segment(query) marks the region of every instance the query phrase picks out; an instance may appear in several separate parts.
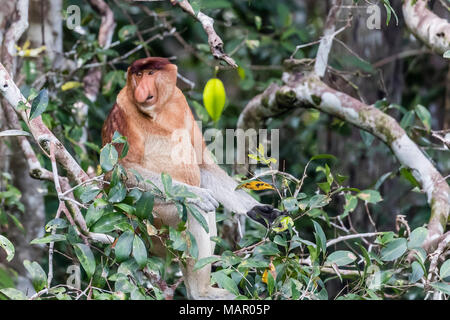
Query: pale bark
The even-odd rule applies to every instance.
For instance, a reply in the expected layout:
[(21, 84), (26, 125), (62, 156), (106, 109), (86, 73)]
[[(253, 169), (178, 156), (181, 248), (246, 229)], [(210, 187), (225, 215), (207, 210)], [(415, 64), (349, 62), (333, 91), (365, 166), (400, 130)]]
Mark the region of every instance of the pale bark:
[(450, 23), (445, 19), (439, 17), (430, 10), (427, 7), (428, 0), (404, 0), (403, 7), (403, 16), (408, 27), (414, 35), (438, 54), (442, 54), (448, 50), (450, 50)]
[(223, 43), (222, 39), (218, 36), (214, 28), (214, 20), (210, 17), (199, 11), (196, 13), (193, 9), (188, 0), (183, 0), (182, 1), (176, 0), (170, 0), (171, 4), (180, 6), (185, 12), (189, 14), (202, 24), (202, 26), (208, 37), (208, 41), (212, 55), (217, 59), (222, 60), (232, 67), (237, 68), (236, 62), (228, 55), (224, 52)]

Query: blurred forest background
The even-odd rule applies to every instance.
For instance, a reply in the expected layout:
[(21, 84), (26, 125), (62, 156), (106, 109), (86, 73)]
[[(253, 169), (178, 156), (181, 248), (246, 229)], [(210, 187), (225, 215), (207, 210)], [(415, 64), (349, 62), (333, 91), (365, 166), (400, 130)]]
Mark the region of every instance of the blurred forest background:
[[(194, 10), (200, 10), (214, 19), (214, 27), (224, 44), (224, 50), (240, 67), (235, 68), (213, 57), (202, 25), (178, 6), (166, 1), (123, 1), (29, 0), (28, 26), (14, 44), (14, 56), (8, 54), (7, 42), (12, 36), (8, 32), (17, 16), (16, 9), (23, 0), (0, 0), (0, 41), (3, 45), (0, 60), (11, 74), (26, 98), (46, 88), (49, 100), (41, 119), (90, 176), (100, 175), (99, 156), (101, 145), (101, 127), (120, 90), (125, 84), (126, 68), (136, 59), (151, 56), (167, 57), (179, 67), (178, 85), (186, 96), (196, 118), (203, 122), (203, 128), (235, 129), (239, 116), (249, 101), (273, 83), (282, 84), (283, 63), (287, 58), (302, 59), (305, 70), (311, 69), (333, 1), (295, 0), (262, 1), (250, 0), (202, 0), (190, 1)], [(351, 22), (334, 40), (324, 81), (331, 87), (370, 105), (374, 105), (396, 119), (444, 177), (450, 175), (450, 158), (448, 133), (450, 129), (450, 77), (449, 60), (434, 52), (408, 30), (402, 11), (402, 0), (377, 1), (381, 14), (381, 29), (368, 29), (368, 1), (345, 1), (338, 19), (339, 26), (346, 25), (350, 14)], [(269, 129), (280, 129), (280, 169), (301, 178), (309, 159), (319, 154), (332, 154), (335, 158), (325, 161), (335, 176), (348, 176), (344, 186), (378, 191), (382, 198), (376, 205), (370, 205), (371, 217), (367, 215), (364, 203), (360, 201), (352, 213), (351, 227), (360, 232), (397, 231), (398, 215), (404, 215), (411, 230), (424, 225), (430, 217), (430, 207), (412, 175), (393, 155), (390, 147), (372, 135), (336, 117), (309, 107), (290, 109), (268, 119), (264, 125)], [(32, 291), (25, 261), (36, 261), (47, 271), (49, 262), (46, 244), (30, 245), (31, 240), (43, 237), (45, 224), (54, 218), (59, 203), (53, 182), (36, 180), (30, 176), (28, 163), (16, 137), (1, 137), (0, 142), (0, 232), (15, 246), (15, 257), (8, 263), (4, 252), (0, 252), (0, 288), (14, 288)], [(207, 81), (215, 76), (222, 80), (226, 91), (226, 105), (218, 123), (211, 120), (203, 105), (203, 90)], [(54, 277), (57, 283), (65, 283), (67, 266), (72, 262), (63, 255), (74, 256), (73, 251), (62, 242), (56, 242), (54, 262)], [(324, 161), (312, 162), (301, 191), (311, 196), (321, 191), (316, 184), (324, 180)], [(238, 250), (240, 238), (237, 221), (231, 219), (220, 222), (219, 232), (230, 250)], [(450, 20), (450, 3), (446, 0), (433, 0), (428, 2), (429, 9), (442, 18)], [(339, 195), (324, 210), (330, 217), (343, 214), (346, 198)], [(326, 283), (329, 299), (338, 296), (346, 284), (338, 276)], [(313, 228), (310, 222), (300, 219), (295, 226), (301, 236), (312, 241)], [(80, 9), (80, 27), (68, 28), (71, 18), (67, 8), (73, 4)], [(31, 142), (39, 161), (46, 169), (51, 169), (51, 162), (35, 142)], [(274, 192), (258, 193), (264, 202), (279, 206), (280, 200)], [(0, 112), (0, 131), (11, 129), (11, 118), (4, 112)], [(113, 16), (112, 24), (104, 26), (109, 14)], [(331, 237), (336, 236), (336, 230), (326, 233)], [(232, 174), (233, 167), (227, 166), (227, 171)], [(409, 298), (419, 297), (413, 293)]]

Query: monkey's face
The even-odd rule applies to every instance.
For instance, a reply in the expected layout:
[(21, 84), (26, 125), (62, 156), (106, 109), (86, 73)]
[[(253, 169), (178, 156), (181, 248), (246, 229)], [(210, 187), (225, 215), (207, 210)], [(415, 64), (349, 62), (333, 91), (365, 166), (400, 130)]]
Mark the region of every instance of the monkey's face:
[(138, 60), (128, 69), (128, 84), (130, 87), (129, 95), (141, 112), (149, 115), (155, 111), (155, 109), (164, 107), (164, 105), (171, 97), (176, 86), (177, 72), (177, 66), (169, 63), (166, 59), (152, 57)]

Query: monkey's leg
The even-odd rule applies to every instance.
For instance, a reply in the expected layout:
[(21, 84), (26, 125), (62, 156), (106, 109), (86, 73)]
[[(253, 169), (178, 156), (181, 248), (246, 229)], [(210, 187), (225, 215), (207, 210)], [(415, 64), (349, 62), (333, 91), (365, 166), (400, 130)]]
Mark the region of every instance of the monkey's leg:
[[(201, 300), (215, 300), (234, 299), (234, 295), (226, 290), (218, 288), (213, 288), (210, 283), (211, 273), (211, 263), (198, 270), (194, 271), (195, 259), (188, 259), (186, 266), (182, 268), (188, 299)], [(211, 212), (203, 215), (208, 222), (211, 233), (207, 233), (196, 219), (192, 215), (188, 215), (188, 221), (187, 229), (194, 237), (197, 243), (198, 249), (198, 259), (200, 259), (211, 256), (213, 253), (214, 246), (210, 240), (210, 235), (217, 234), (215, 216), (215, 212)]]

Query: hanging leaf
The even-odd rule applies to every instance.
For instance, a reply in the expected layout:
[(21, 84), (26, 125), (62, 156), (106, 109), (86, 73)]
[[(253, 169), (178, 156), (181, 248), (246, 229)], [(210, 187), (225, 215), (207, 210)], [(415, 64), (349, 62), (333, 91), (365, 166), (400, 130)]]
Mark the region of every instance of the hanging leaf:
[(31, 120), (41, 115), (46, 109), (48, 105), (48, 93), (46, 89), (44, 89), (39, 92), (38, 96), (34, 99), (31, 106), (30, 117), (29, 119)]
[(206, 109), (211, 118), (216, 122), (219, 120), (225, 105), (226, 97), (225, 89), (223, 84), (221, 80), (216, 78), (211, 78), (205, 86), (203, 94), (203, 102)]
[(100, 156), (100, 164), (102, 168), (105, 172), (111, 171), (116, 163), (117, 163), (118, 157), (118, 153), (115, 147), (111, 144), (107, 144), (101, 149)]
[(115, 246), (115, 252), (117, 261), (121, 262), (127, 259), (131, 253), (133, 245), (134, 235), (135, 234), (131, 231), (125, 231), (119, 238)]
[(68, 81), (61, 86), (61, 90), (64, 91), (65, 91), (77, 88), (81, 86), (82, 84), (81, 82), (75, 81)]
[(428, 109), (422, 105), (418, 104), (415, 108), (415, 112), (424, 125), (428, 132), (429, 131), (431, 130), (431, 115)]
[(14, 256), (15, 252), (15, 249), (12, 243), (5, 237), (1, 235), (0, 236), (0, 247), (4, 249), (5, 250), (7, 254), (7, 258), (6, 258), (8, 262), (12, 260)]
[(146, 265), (147, 259), (147, 250), (143, 241), (139, 236), (135, 235), (133, 240), (132, 249), (132, 255), (140, 267), (142, 268)]
[(47, 286), (47, 276), (45, 272), (40, 265), (36, 262), (31, 262), (28, 260), (24, 260), (23, 264), (31, 276), (32, 282), (34, 289), (38, 292)]
[(202, 213), (197, 210), (194, 206), (189, 206), (188, 204), (187, 208), (188, 210), (192, 215), (200, 224), (207, 233), (209, 233), (209, 229), (208, 224), (205, 218)]
[(154, 202), (154, 195), (147, 191), (143, 193), (139, 200), (137, 201), (135, 206), (136, 210), (135, 215), (141, 219), (151, 219)]
[(93, 254), (91, 250), (87, 245), (79, 243), (75, 243), (74, 246), (75, 253), (83, 268), (88, 276), (88, 278), (91, 278), (95, 271), (96, 266), (96, 262)]

